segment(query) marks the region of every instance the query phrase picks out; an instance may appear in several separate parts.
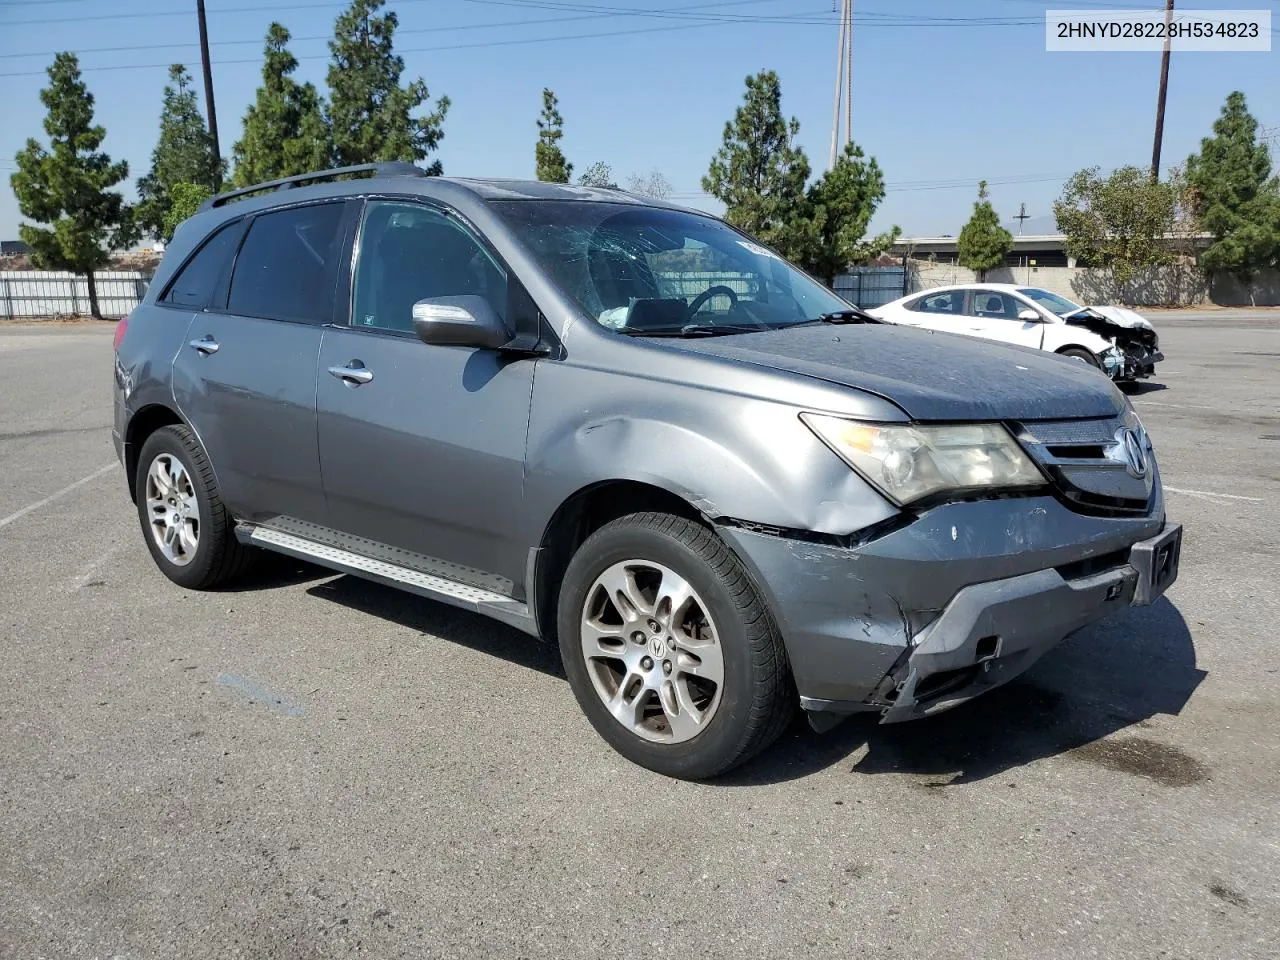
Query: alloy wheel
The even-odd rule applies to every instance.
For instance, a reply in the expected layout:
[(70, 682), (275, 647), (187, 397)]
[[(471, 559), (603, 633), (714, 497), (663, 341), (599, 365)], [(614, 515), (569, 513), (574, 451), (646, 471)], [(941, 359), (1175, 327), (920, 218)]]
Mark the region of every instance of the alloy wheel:
[(178, 566), (185, 566), (193, 560), (199, 544), (200, 523), (198, 505), (190, 475), (179, 459), (171, 454), (163, 453), (155, 457), (148, 470), (144, 495), (153, 540), (166, 559)]
[(725, 661), (718, 633), (704, 601), (687, 581), (663, 564), (635, 559), (614, 564), (597, 577), (588, 591), (581, 617), (581, 649), (593, 687), (613, 717), (634, 734), (646, 740), (663, 743), (678, 743), (692, 739), (706, 728), (720, 704)]

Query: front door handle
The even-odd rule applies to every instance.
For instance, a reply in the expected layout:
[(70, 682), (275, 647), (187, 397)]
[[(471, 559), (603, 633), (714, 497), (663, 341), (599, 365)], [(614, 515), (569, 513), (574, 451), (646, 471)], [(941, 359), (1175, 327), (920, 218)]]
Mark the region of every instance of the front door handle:
[(356, 386), (370, 382), (373, 378), (373, 372), (364, 367), (361, 361), (353, 360), (345, 365), (336, 365), (328, 368), (328, 373), (352, 386)]
[(194, 339), (189, 342), (189, 346), (194, 349), (202, 355), (207, 356), (217, 352), (221, 348), (218, 343), (211, 335), (207, 335), (200, 339)]

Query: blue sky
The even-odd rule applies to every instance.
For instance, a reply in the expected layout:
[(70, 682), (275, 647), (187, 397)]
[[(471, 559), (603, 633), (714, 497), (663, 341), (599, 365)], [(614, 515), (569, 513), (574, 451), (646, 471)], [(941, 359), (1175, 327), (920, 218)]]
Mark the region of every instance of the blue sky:
[[(718, 209), (698, 184), (743, 93), (743, 77), (765, 67), (780, 73), (785, 111), (801, 120), (800, 141), (819, 172), (828, 155), (838, 24), (830, 0), (470, 0), (389, 0), (401, 19), (396, 43), (406, 62), (406, 76), (423, 76), (434, 95), (452, 98), (440, 157), (448, 175), (531, 177), (541, 89), (555, 89), (566, 121), (563, 147), (579, 172), (595, 160), (610, 162), (617, 177), (658, 167), (689, 205)], [(1051, 205), (1065, 178), (1080, 167), (1150, 163), (1159, 62), (1158, 53), (1047, 53), (1043, 16), (1048, 8), (1159, 8), (1163, 4), (1081, 0), (855, 0), (853, 138), (881, 162), (889, 190), (872, 226), (878, 229), (897, 222), (909, 235), (956, 233), (970, 213), (978, 179), (989, 179), (996, 209), (1007, 218), (1026, 202), (1029, 231), (1051, 228)], [(0, 176), (0, 238), (15, 238), (18, 210), (7, 179), (26, 136), (43, 137), (39, 93), (54, 50), (77, 51), (107, 135), (105, 150), (130, 162), (131, 180), (147, 171), (168, 62), (183, 62), (200, 75), (194, 0), (0, 0)], [(324, 86), (328, 37), (342, 0), (206, 0), (223, 152), (228, 154), (259, 80), (262, 35), (273, 18), (291, 29), (300, 77)], [(1268, 133), (1280, 133), (1280, 51), (1265, 53), (1179, 53), (1172, 58), (1163, 158), (1167, 166), (1197, 148), (1230, 91), (1240, 88)], [(1280, 27), (1277, 0), (1183, 0), (1181, 8), (1269, 8)]]

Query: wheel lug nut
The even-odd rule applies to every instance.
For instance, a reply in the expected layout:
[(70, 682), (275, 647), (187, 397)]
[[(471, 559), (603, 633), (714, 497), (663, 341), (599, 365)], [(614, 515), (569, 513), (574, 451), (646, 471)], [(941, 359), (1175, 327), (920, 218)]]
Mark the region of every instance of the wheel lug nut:
[(646, 642), (645, 635), (641, 632), (637, 631), (632, 634), (631, 640), (636, 643), (642, 645)]
[(663, 665), (663, 671), (665, 675), (670, 675), (672, 672), (672, 664), (670, 660), (664, 660)]
[(654, 632), (658, 632), (660, 629), (660, 624), (656, 620), (651, 618), (648, 622), (649, 629)]
[(642, 659), (641, 664), (642, 668), (646, 670), (652, 669), (654, 665), (654, 661), (649, 657), (647, 656)]

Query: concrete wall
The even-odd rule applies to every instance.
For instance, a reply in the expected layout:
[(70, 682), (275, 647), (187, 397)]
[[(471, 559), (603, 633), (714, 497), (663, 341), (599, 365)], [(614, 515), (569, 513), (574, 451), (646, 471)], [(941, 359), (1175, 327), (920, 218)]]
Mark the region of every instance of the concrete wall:
[[(989, 282), (1014, 283), (1046, 289), (1081, 303), (1105, 304), (1110, 303), (1137, 306), (1182, 306), (1212, 303), (1227, 306), (1247, 306), (1280, 305), (1280, 270), (1265, 271), (1247, 287), (1228, 277), (1208, 279), (1192, 264), (1174, 264), (1141, 270), (1128, 284), (1118, 285), (1106, 269), (1062, 267), (1003, 267), (988, 271), (985, 279)], [(911, 289), (922, 289), (953, 284), (978, 282), (974, 272), (958, 265), (915, 260), (910, 262), (912, 272)]]

